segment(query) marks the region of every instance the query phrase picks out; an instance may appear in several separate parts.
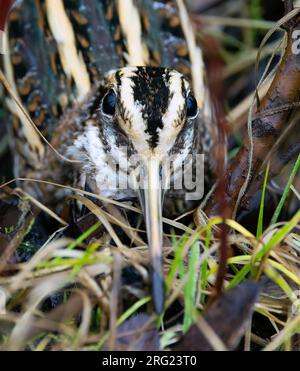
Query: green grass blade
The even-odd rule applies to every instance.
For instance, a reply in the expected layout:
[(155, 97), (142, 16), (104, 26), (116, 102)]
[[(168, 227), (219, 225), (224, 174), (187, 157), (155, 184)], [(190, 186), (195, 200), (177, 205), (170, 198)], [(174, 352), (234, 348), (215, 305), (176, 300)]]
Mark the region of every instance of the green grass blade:
[(258, 251), (255, 257), (255, 262), (259, 261), (260, 260), (267, 254), (278, 244), (283, 241), (286, 236), (295, 228), (300, 221), (300, 211), (298, 211), (292, 219), (276, 232), (270, 240), (264, 245), (262, 249)]
[(194, 244), (191, 250), (189, 261), (187, 276), (187, 281), (184, 288), (184, 292), (185, 310), (183, 325), (183, 332), (186, 333), (194, 321), (195, 303), (196, 294), (197, 288), (198, 273), (196, 269), (198, 260), (199, 260), (200, 250), (198, 244)]
[(299, 155), (296, 162), (284, 191), (280, 201), (277, 207), (271, 220), (271, 224), (275, 224), (277, 221), (281, 212), (287, 197), (290, 191), (291, 186), (293, 183), (299, 169), (300, 165), (300, 155)]
[(236, 286), (244, 280), (244, 279), (250, 271), (251, 267), (250, 263), (246, 265), (234, 276), (234, 277), (230, 282), (227, 287), (227, 289), (228, 289), (232, 288)]
[[(44, 261), (38, 264), (38, 268), (40, 269), (57, 267), (65, 264), (69, 264), (70, 266), (74, 264), (79, 260), (77, 259), (70, 259), (59, 257), (54, 257), (56, 258), (49, 260), (51, 261)], [(89, 237), (91, 235), (101, 226), (101, 222), (97, 222), (93, 225), (82, 234), (73, 242), (66, 247), (66, 250), (72, 250), (80, 244), (85, 241), (85, 239)]]
[[(136, 312), (137, 312), (139, 308), (140, 308), (149, 302), (150, 302), (151, 298), (148, 296), (146, 297), (141, 299), (135, 303), (126, 311), (118, 318), (117, 323), (116, 321), (117, 326), (119, 326), (124, 322)], [(105, 333), (101, 340), (98, 343), (96, 347), (96, 350), (99, 351), (107, 340), (108, 340), (110, 333), (108, 332), (106, 333)]]
[(71, 250), (78, 246), (81, 243), (92, 234), (101, 226), (101, 222), (98, 221), (88, 229), (81, 235), (72, 243), (66, 248), (70, 250)]
[[(208, 263), (207, 258), (203, 263), (201, 269), (201, 298), (200, 300), (202, 304), (205, 304), (206, 295), (203, 293), (205, 290), (207, 286), (207, 281)], [(205, 242), (205, 250), (208, 250), (210, 245), (212, 234), (212, 230), (210, 225), (208, 225), (207, 228), (207, 232)]]
[(180, 265), (181, 261), (181, 259), (182, 251), (188, 239), (188, 234), (184, 234), (179, 244), (177, 241), (172, 238), (172, 244), (175, 250), (175, 256), (170, 268), (168, 275), (166, 279), (166, 284), (167, 288), (171, 288), (170, 287), (178, 269)]
[(266, 169), (263, 187), (262, 192), (260, 207), (259, 216), (258, 222), (257, 229), (256, 237), (258, 238), (262, 235), (263, 231), (263, 222), (264, 214), (265, 200), (265, 196), (267, 183), (269, 172), (270, 164), (269, 161)]

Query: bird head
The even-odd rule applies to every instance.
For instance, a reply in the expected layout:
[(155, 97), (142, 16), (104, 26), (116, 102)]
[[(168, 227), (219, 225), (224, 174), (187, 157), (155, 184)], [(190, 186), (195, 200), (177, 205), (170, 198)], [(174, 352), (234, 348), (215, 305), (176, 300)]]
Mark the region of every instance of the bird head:
[[(112, 163), (119, 163), (119, 175), (127, 176), (129, 172), (128, 187), (135, 190), (139, 196), (145, 219), (153, 271), (152, 285), (154, 294), (156, 311), (161, 312), (163, 308), (162, 279), (162, 220), (163, 178), (168, 179), (172, 176), (168, 160), (171, 156), (175, 159), (172, 169), (174, 175), (177, 166), (181, 166), (184, 159), (192, 150), (198, 110), (197, 103), (191, 91), (191, 86), (185, 77), (177, 71), (165, 68), (147, 67), (126, 67), (108, 73), (97, 89), (96, 95), (90, 107), (91, 115), (90, 119), (85, 122), (85, 131), (74, 141), (78, 159), (84, 160), (84, 169), (89, 184), (94, 191), (112, 197), (112, 190), (115, 185), (116, 173), (116, 168)], [(134, 163), (135, 167), (130, 173), (128, 164), (133, 157), (138, 158)]]

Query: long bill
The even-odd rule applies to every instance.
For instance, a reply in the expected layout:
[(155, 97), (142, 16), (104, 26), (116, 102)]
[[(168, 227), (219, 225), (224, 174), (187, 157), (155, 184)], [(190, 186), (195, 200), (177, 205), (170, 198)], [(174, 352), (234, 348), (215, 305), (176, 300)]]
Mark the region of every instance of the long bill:
[(162, 182), (160, 172), (160, 160), (154, 156), (147, 159), (145, 163), (144, 186), (144, 200), (142, 200), (145, 218), (148, 243), (151, 261), (151, 272), (152, 294), (155, 312), (158, 314), (162, 314), (164, 307), (164, 283), (162, 257), (163, 236), (162, 225)]

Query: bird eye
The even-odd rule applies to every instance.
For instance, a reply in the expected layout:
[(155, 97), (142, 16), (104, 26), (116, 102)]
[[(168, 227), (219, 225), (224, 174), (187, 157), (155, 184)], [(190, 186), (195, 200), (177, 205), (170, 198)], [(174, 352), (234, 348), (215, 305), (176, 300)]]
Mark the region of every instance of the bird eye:
[(108, 91), (108, 92), (104, 97), (103, 99), (102, 106), (103, 113), (111, 116), (114, 115), (116, 107), (117, 100), (117, 96), (114, 90), (112, 89)]
[(189, 94), (186, 100), (187, 110), (187, 116), (191, 118), (195, 117), (197, 115), (198, 109), (197, 102), (195, 98), (192, 94)]

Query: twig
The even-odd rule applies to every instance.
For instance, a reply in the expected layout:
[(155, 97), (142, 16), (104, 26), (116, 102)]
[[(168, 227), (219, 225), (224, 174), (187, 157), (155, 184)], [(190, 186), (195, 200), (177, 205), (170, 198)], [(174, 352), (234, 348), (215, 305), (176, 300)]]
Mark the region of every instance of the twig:
[[(247, 189), (249, 188), (255, 179), (266, 157), (287, 125), (290, 116), (293, 110), (294, 103), (299, 101), (300, 73), (300, 54), (295, 52), (295, 40), (293, 37), (293, 32), (300, 27), (300, 21), (299, 10), (296, 14), (296, 9), (294, 9), (295, 15), (286, 24), (285, 28), (287, 32), (287, 46), (283, 58), (268, 92), (262, 99), (259, 106), (254, 113), (255, 117), (252, 122), (252, 139), (253, 143), (252, 152), (252, 161), (249, 163), (251, 144), (250, 138), (246, 141), (232, 163), (227, 169), (225, 178), (226, 186), (225, 196), (230, 208), (231, 215), (233, 215), (242, 189), (250, 171), (250, 177)], [(222, 207), (214, 192), (208, 203), (205, 211), (209, 215), (219, 215)], [(278, 105), (291, 108), (277, 111)], [(287, 2), (286, 9), (290, 9), (290, 2)], [(197, 217), (198, 213), (196, 211), (195, 218), (197, 224)], [(268, 114), (273, 111), (272, 115)]]

